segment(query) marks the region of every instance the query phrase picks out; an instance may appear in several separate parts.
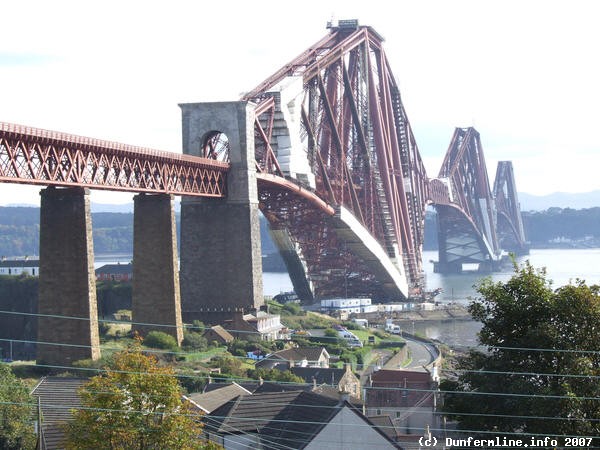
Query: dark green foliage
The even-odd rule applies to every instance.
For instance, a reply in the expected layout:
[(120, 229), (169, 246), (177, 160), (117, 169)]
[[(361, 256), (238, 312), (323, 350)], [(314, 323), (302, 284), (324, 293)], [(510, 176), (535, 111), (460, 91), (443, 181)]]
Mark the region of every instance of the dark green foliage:
[(257, 352), (257, 354), (266, 355), (274, 351), (277, 348), (273, 342), (260, 342), (248, 341), (239, 339), (235, 339), (230, 343), (228, 345), (228, 351), (233, 355), (242, 357), (246, 357), (248, 352)]
[(202, 321), (198, 320), (193, 320), (192, 325), (187, 327), (190, 331), (201, 334), (205, 332), (207, 328), (205, 324)]
[(360, 330), (365, 328), (355, 322), (351, 321), (346, 321), (342, 323), (342, 327), (343, 326), (349, 330)]
[[(39, 221), (40, 211), (38, 207), (0, 207), (0, 255), (11, 256), (39, 255)], [(101, 213), (92, 213), (93, 236), (94, 250), (96, 254), (133, 254), (133, 213), (99, 212)], [(260, 222), (262, 249), (265, 254), (270, 255), (265, 260), (265, 271), (286, 271), (285, 267), (277, 249), (270, 238), (266, 219), (261, 214)], [(176, 213), (176, 222), (177, 234), (179, 237), (180, 223), (180, 215)]]
[(600, 397), (600, 385), (597, 381), (600, 371), (600, 288), (596, 286), (588, 286), (582, 281), (554, 290), (544, 271), (535, 269), (528, 264), (521, 268), (515, 268), (515, 274), (507, 283), (494, 283), (488, 279), (477, 287), (481, 296), (470, 305), (471, 315), (483, 324), (479, 340), (489, 350), (485, 352), (471, 351), (467, 356), (459, 360), (457, 380), (443, 382), (441, 389), (459, 392), (445, 395), (445, 410), (459, 421), (461, 429), (515, 432), (522, 434), (563, 434), (579, 436), (596, 436), (600, 434), (600, 404), (595, 398)]
[(177, 378), (180, 384), (184, 390), (188, 393), (193, 393), (202, 391), (206, 383), (207, 376), (198, 374), (194, 372), (193, 368), (183, 368), (178, 371)]
[(20, 380), (15, 377), (8, 365), (0, 363), (0, 448), (8, 450), (33, 449), (35, 446), (35, 436), (33, 430), (32, 415), (34, 403), (27, 388)]
[(158, 331), (150, 331), (144, 339), (143, 344), (148, 347), (159, 349), (170, 350), (177, 350), (178, 347), (176, 339), (172, 336), (164, 332)]
[(246, 376), (246, 371), (243, 367), (242, 362), (239, 358), (237, 358), (230, 356), (224, 355), (222, 356), (217, 356), (211, 359), (210, 363), (210, 367), (216, 368), (220, 368), (222, 375), (226, 375), (238, 377)]
[[(35, 342), (37, 338), (37, 320), (35, 316), (29, 314), (37, 314), (38, 294), (38, 278), (25, 275), (17, 276), (0, 276), (0, 298), (2, 302), (2, 310), (26, 314), (0, 314), (0, 339), (13, 339), (31, 342), (13, 342), (12, 349), (12, 359), (35, 359)], [(10, 344), (6, 341), (0, 341), (0, 356), (6, 358), (10, 357)]]
[(326, 328), (324, 331), (324, 335), (327, 337), (338, 338), (338, 333), (335, 329), (331, 328)]
[(102, 281), (97, 283), (96, 288), (98, 307), (98, 312), (100, 317), (106, 317), (119, 311), (124, 309), (131, 310), (132, 304), (132, 283), (117, 283), (109, 281)]
[(257, 380), (261, 378), (266, 381), (272, 381), (284, 383), (294, 383), (305, 384), (305, 381), (301, 377), (294, 375), (290, 370), (283, 371), (276, 369), (264, 369), (254, 369), (248, 370), (248, 377)]
[(182, 342), (182, 346), (185, 350), (192, 351), (205, 351), (208, 347), (208, 342), (206, 338), (200, 333), (185, 331), (184, 334), (184, 338)]
[[(522, 215), (526, 235), (534, 247), (550, 247), (548, 241), (563, 237), (574, 241), (582, 240), (587, 236), (591, 237), (596, 244), (600, 241), (600, 208), (583, 209), (577, 210), (569, 208), (550, 208), (544, 211), (537, 211), (523, 212)], [(553, 246), (561, 245), (554, 243)]]
[(352, 351), (348, 350), (343, 350), (339, 356), (339, 360), (346, 363), (350, 363), (353, 368), (357, 368), (358, 359), (356, 354)]
[(305, 314), (301, 307), (298, 303), (291, 303), (291, 302), (283, 305), (281, 309), (283, 314), (288, 313), (286, 314), (295, 315), (301, 315)]

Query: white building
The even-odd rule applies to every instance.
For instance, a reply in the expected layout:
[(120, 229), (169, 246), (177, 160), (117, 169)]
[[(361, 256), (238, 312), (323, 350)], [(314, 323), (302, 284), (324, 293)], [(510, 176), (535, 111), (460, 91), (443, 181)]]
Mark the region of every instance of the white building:
[(371, 312), (374, 305), (371, 304), (371, 298), (335, 298), (333, 299), (327, 299), (321, 300), (321, 311), (329, 313), (334, 312), (357, 313)]
[(26, 274), (32, 276), (39, 276), (39, 259), (30, 259), (26, 257), (22, 259), (9, 259), (3, 258), (0, 262), (0, 275), (17, 275)]

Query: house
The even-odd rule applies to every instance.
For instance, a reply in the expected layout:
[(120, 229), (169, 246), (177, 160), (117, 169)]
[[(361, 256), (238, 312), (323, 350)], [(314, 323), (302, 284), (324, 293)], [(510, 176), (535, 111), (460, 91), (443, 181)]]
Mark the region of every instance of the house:
[(226, 321), (223, 324), (236, 338), (246, 340), (274, 340), (279, 338), (284, 327), (281, 323), (280, 319), (280, 315), (270, 314), (263, 311), (257, 311), (256, 314), (244, 314), (235, 312), (232, 319)]
[(224, 328), (220, 325), (216, 325), (206, 329), (203, 335), (209, 343), (215, 341), (219, 343), (219, 345), (228, 344), (234, 340), (234, 336), (230, 333)]
[(274, 300), (281, 304), (292, 303), (301, 303), (301, 301), (297, 294), (293, 291), (289, 292), (283, 292), (274, 296), (273, 299)]
[(26, 274), (32, 276), (39, 276), (39, 259), (30, 259), (27, 256), (21, 259), (6, 259), (4, 256), (0, 262), (0, 275), (17, 275)]
[(250, 395), (252, 392), (246, 389), (240, 385), (234, 382), (230, 383), (212, 383), (210, 384), (212, 388), (201, 393), (194, 393), (183, 397), (192, 403), (191, 404), (200, 410), (205, 413), (209, 413), (231, 400), (241, 395)]
[(261, 448), (266, 450), (286, 448), (303, 449), (383, 449), (400, 448), (389, 436), (378, 428), (357, 409), (343, 398), (335, 399), (304, 391), (288, 391), (284, 392), (257, 394), (246, 396), (241, 396), (228, 402), (204, 417), (205, 426), (204, 431), (208, 439), (222, 446), (227, 450), (232, 449), (236, 450)]
[(367, 416), (373, 416), (388, 415), (400, 433), (411, 435), (417, 434), (422, 435), (429, 428), (434, 429), (439, 428), (438, 417), (435, 413), (437, 404), (437, 377), (429, 371), (393, 370), (382, 369), (371, 374), (368, 384), (365, 388), (365, 408)]
[(360, 403), (361, 393), (361, 387), (359, 378), (352, 372), (350, 364), (346, 364), (343, 369), (323, 367), (303, 367), (295, 366), (289, 369), (294, 374), (304, 379), (306, 383), (313, 383), (313, 392), (337, 398), (340, 392), (345, 392), (350, 396), (349, 399), (353, 403)]
[(89, 379), (85, 378), (65, 377), (45, 377), (35, 386), (31, 393), (36, 400), (39, 399), (39, 404), (42, 412), (41, 435), (37, 437), (41, 442), (39, 448), (45, 450), (60, 449), (64, 448), (63, 442), (65, 437), (63, 429), (64, 424), (72, 420), (72, 410), (82, 406), (78, 391)]
[(122, 264), (118, 263), (116, 264), (107, 264), (102, 266), (95, 270), (96, 277), (97, 281), (105, 281), (128, 282), (132, 281), (133, 275), (133, 263)]
[(263, 359), (255, 364), (256, 368), (270, 369), (289, 370), (293, 367), (299, 366), (302, 367), (329, 367), (330, 355), (324, 347), (297, 347), (278, 351), (268, 355)]

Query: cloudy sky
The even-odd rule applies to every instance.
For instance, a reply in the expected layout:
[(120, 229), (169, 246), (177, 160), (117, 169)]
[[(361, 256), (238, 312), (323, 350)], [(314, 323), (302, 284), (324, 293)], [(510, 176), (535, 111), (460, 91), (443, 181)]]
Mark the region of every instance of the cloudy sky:
[[(519, 191), (540, 195), (556, 192), (584, 192), (600, 189), (600, 147), (597, 129), (600, 100), (600, 59), (598, 53), (600, 30), (596, 23), (600, 6), (596, 1), (477, 0), (471, 1), (378, 1), (225, 1), (44, 1), (23, 0), (2, 3), (0, 34), (0, 120), (165, 150), (181, 152), (181, 115), (177, 103), (235, 100), (327, 33), (327, 20), (356, 18), (364, 25), (371, 25), (386, 38), (384, 46), (429, 174), (436, 174), (455, 127), (475, 126), (481, 135), (491, 180), (498, 160), (513, 160)], [(37, 203), (39, 188), (0, 186), (0, 204)], [(132, 196), (94, 192), (93, 201), (122, 203)]]

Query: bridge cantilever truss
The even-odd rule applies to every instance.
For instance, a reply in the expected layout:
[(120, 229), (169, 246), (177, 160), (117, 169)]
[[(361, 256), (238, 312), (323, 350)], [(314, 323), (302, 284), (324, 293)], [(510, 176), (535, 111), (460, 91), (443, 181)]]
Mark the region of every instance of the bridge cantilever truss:
[[(327, 35), (241, 98), (254, 104), (254, 147), (260, 207), (270, 223), (272, 234), (286, 262), (296, 292), (305, 300), (337, 296), (369, 296), (381, 299), (403, 299), (423, 289), (422, 250), (425, 205), (434, 204), (439, 215), (440, 257), (438, 268), (444, 271), (455, 271), (466, 262), (492, 266), (501, 259), (503, 249), (523, 253), (527, 251), (511, 162), (500, 162), (493, 193), (490, 188), (479, 133), (471, 128), (457, 128), (437, 179), (428, 179), (393, 75), (382, 46), (383, 38), (369, 26), (359, 26), (357, 21), (340, 21)], [(228, 143), (217, 130), (206, 135), (198, 156), (175, 154), (0, 122), (0, 182), (83, 187), (126, 191), (164, 193), (189, 196), (226, 197), (227, 177), (231, 168), (228, 158)]]
[(512, 161), (499, 161), (498, 163), (494, 185), (494, 195), (496, 203), (497, 217), (497, 231), (499, 243), (501, 248), (519, 255), (528, 253), (528, 244), (526, 240), (517, 193)]
[(492, 270), (500, 265), (503, 249), (521, 254), (527, 251), (511, 162), (499, 162), (493, 191), (491, 190), (479, 133), (473, 128), (457, 128), (454, 134), (437, 178), (430, 180), (431, 201), (438, 213), (438, 234), (439, 260), (434, 269), (439, 272), (461, 272), (465, 264), (475, 266), (480, 270)]
[[(255, 142), (261, 209), (269, 221), (276, 241), (285, 259), (296, 290), (302, 297), (360, 296), (367, 295), (388, 298), (403, 298), (422, 285), (421, 249), (423, 237), (423, 214), (427, 198), (426, 174), (398, 89), (382, 46), (383, 38), (370, 27), (359, 26), (356, 21), (340, 21), (327, 35), (243, 97), (256, 103)], [(268, 180), (267, 175), (290, 179), (302, 189), (311, 192), (330, 208), (329, 212), (309, 199)]]

